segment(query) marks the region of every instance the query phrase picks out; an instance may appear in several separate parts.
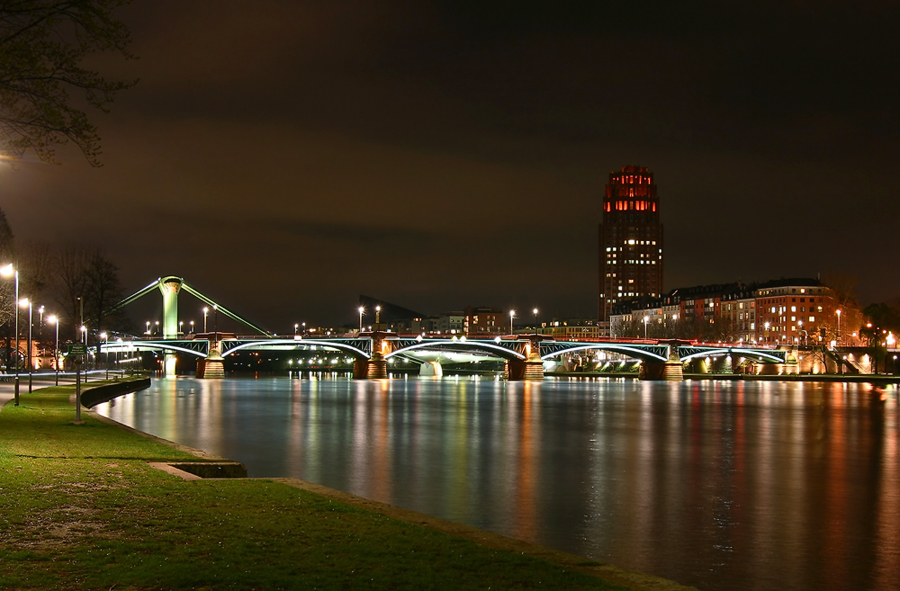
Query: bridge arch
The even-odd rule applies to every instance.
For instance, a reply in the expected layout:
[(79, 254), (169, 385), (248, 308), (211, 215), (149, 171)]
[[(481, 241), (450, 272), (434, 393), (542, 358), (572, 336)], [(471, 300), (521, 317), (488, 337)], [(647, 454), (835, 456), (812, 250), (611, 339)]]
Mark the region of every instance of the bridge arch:
[(169, 351), (176, 353), (182, 353), (195, 356), (199, 358), (206, 358), (209, 352), (183, 346), (184, 343), (172, 342), (174, 343), (156, 342), (127, 341), (117, 342), (118, 341), (104, 344), (101, 349), (105, 352), (122, 352), (146, 350), (152, 351), (156, 350)]
[(288, 339), (270, 339), (263, 341), (255, 341), (245, 342), (229, 347), (221, 353), (224, 357), (243, 350), (254, 350), (277, 349), (283, 350), (300, 349), (307, 349), (312, 346), (318, 346), (328, 350), (335, 350), (348, 353), (359, 359), (370, 359), (370, 353), (354, 346), (345, 343), (329, 341), (304, 339), (302, 340)]
[(668, 361), (666, 356), (651, 349), (628, 346), (628, 345), (604, 343), (591, 343), (587, 344), (580, 344), (569, 347), (561, 347), (542, 355), (541, 360), (546, 361), (555, 357), (563, 354), (589, 350), (607, 351), (626, 354), (636, 359), (648, 361)]
[(461, 349), (483, 351), (489, 352), (503, 359), (515, 359), (526, 360), (526, 355), (517, 351), (491, 343), (479, 341), (447, 340), (432, 340), (430, 341), (422, 341), (412, 345), (406, 345), (396, 349), (384, 355), (386, 360), (394, 356), (405, 354), (413, 350), (421, 349), (425, 350), (434, 348), (459, 350)]
[(785, 363), (785, 356), (758, 350), (751, 350), (739, 348), (706, 348), (708, 349), (697, 350), (681, 357), (682, 362), (690, 361), (694, 359), (710, 357), (737, 356), (755, 360), (764, 363)]

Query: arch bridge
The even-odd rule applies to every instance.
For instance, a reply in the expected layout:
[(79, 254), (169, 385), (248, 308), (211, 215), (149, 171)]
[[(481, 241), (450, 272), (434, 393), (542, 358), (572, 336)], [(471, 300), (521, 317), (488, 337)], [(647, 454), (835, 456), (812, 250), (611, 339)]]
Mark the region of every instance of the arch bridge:
[(682, 379), (684, 364), (696, 359), (718, 359), (730, 362), (733, 371), (735, 358), (746, 358), (761, 364), (776, 365), (790, 364), (789, 351), (721, 345), (699, 345), (686, 341), (631, 342), (618, 340), (558, 341), (538, 335), (521, 335), (513, 338), (413, 337), (378, 331), (350, 337), (318, 338), (239, 337), (230, 338), (212, 343), (206, 339), (164, 339), (109, 342), (104, 348), (107, 352), (153, 350), (175, 355), (190, 355), (202, 360), (220, 355), (220, 359), (244, 351), (282, 351), (319, 349), (339, 352), (354, 357), (354, 378), (387, 378), (387, 360), (396, 357), (418, 360), (426, 353), (451, 352), (503, 359), (509, 379), (542, 379), (543, 363), (563, 355), (584, 352), (602, 352), (618, 354), (641, 362), (640, 374), (643, 379)]

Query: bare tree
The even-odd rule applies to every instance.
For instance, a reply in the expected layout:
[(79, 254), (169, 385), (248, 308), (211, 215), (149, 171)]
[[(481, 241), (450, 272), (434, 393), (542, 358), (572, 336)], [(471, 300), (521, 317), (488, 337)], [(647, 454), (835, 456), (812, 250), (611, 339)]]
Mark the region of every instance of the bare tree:
[(60, 305), (66, 325), (78, 327), (82, 322), (82, 299), (86, 291), (87, 281), (86, 271), (91, 253), (90, 248), (83, 245), (67, 245), (60, 250), (54, 258), (53, 266), (55, 270), (53, 291), (56, 302)]
[(88, 259), (86, 273), (85, 312), (87, 321), (94, 330), (99, 331), (103, 329), (117, 329), (121, 327), (123, 317), (112, 315), (111, 310), (113, 306), (123, 299), (123, 295), (118, 273), (118, 267), (99, 250), (95, 250)]
[(92, 166), (100, 166), (100, 137), (87, 115), (70, 96), (71, 91), (78, 92), (89, 107), (105, 112), (118, 92), (131, 86), (136, 82), (108, 81), (97, 72), (84, 68), (82, 64), (86, 57), (96, 53), (113, 52), (129, 57), (130, 33), (124, 24), (113, 18), (112, 11), (129, 0), (3, 0), (0, 4), (0, 152), (17, 158), (30, 148), (44, 161), (55, 162), (55, 147), (72, 141)]

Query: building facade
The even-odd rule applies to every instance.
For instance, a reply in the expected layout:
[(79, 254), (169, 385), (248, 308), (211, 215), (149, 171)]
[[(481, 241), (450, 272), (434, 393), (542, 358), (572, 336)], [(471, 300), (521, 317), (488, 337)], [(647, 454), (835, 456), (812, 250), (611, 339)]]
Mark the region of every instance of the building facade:
[(653, 175), (648, 168), (626, 165), (619, 171), (610, 173), (603, 204), (602, 221), (599, 227), (599, 319), (601, 332), (608, 336), (613, 308), (620, 302), (637, 298), (659, 298), (662, 292), (663, 280), (663, 227), (660, 221), (660, 206)]
[(859, 344), (854, 328), (860, 325), (862, 317), (858, 308), (850, 304), (840, 305), (833, 290), (810, 278), (775, 279), (761, 284), (746, 285), (739, 283), (699, 286), (676, 289), (655, 301), (647, 299), (621, 302), (613, 312), (610, 323), (615, 337), (640, 338), (646, 334), (649, 338), (678, 338), (712, 342), (745, 343), (777, 346), (786, 345)]

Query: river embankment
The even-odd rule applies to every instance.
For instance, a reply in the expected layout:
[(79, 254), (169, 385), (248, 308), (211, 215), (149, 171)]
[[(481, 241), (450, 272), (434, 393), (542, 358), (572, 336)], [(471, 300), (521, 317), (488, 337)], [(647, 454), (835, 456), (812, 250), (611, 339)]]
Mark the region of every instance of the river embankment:
[[(890, 384), (900, 384), (900, 375), (874, 374), (801, 374), (775, 375), (760, 375), (737, 373), (684, 373), (683, 380), (716, 380), (739, 381), (799, 382), (848, 383), (865, 383), (885, 385)], [(549, 377), (596, 379), (600, 378), (623, 379), (639, 379), (637, 372), (605, 372), (601, 373), (587, 372), (572, 372), (556, 371), (544, 373)]]
[[(20, 394), (20, 406), (6, 405), (0, 413), (0, 470), (3, 490), (0, 499), (0, 584), (5, 588), (233, 588), (365, 588), (372, 589), (435, 588), (686, 589), (669, 581), (634, 573), (424, 516), (291, 479), (183, 478), (150, 465), (222, 463), (224, 459), (148, 436), (86, 411), (82, 413), (83, 424), (73, 424), (72, 385)], [(90, 399), (90, 392), (106, 386), (98, 383), (82, 394)]]

